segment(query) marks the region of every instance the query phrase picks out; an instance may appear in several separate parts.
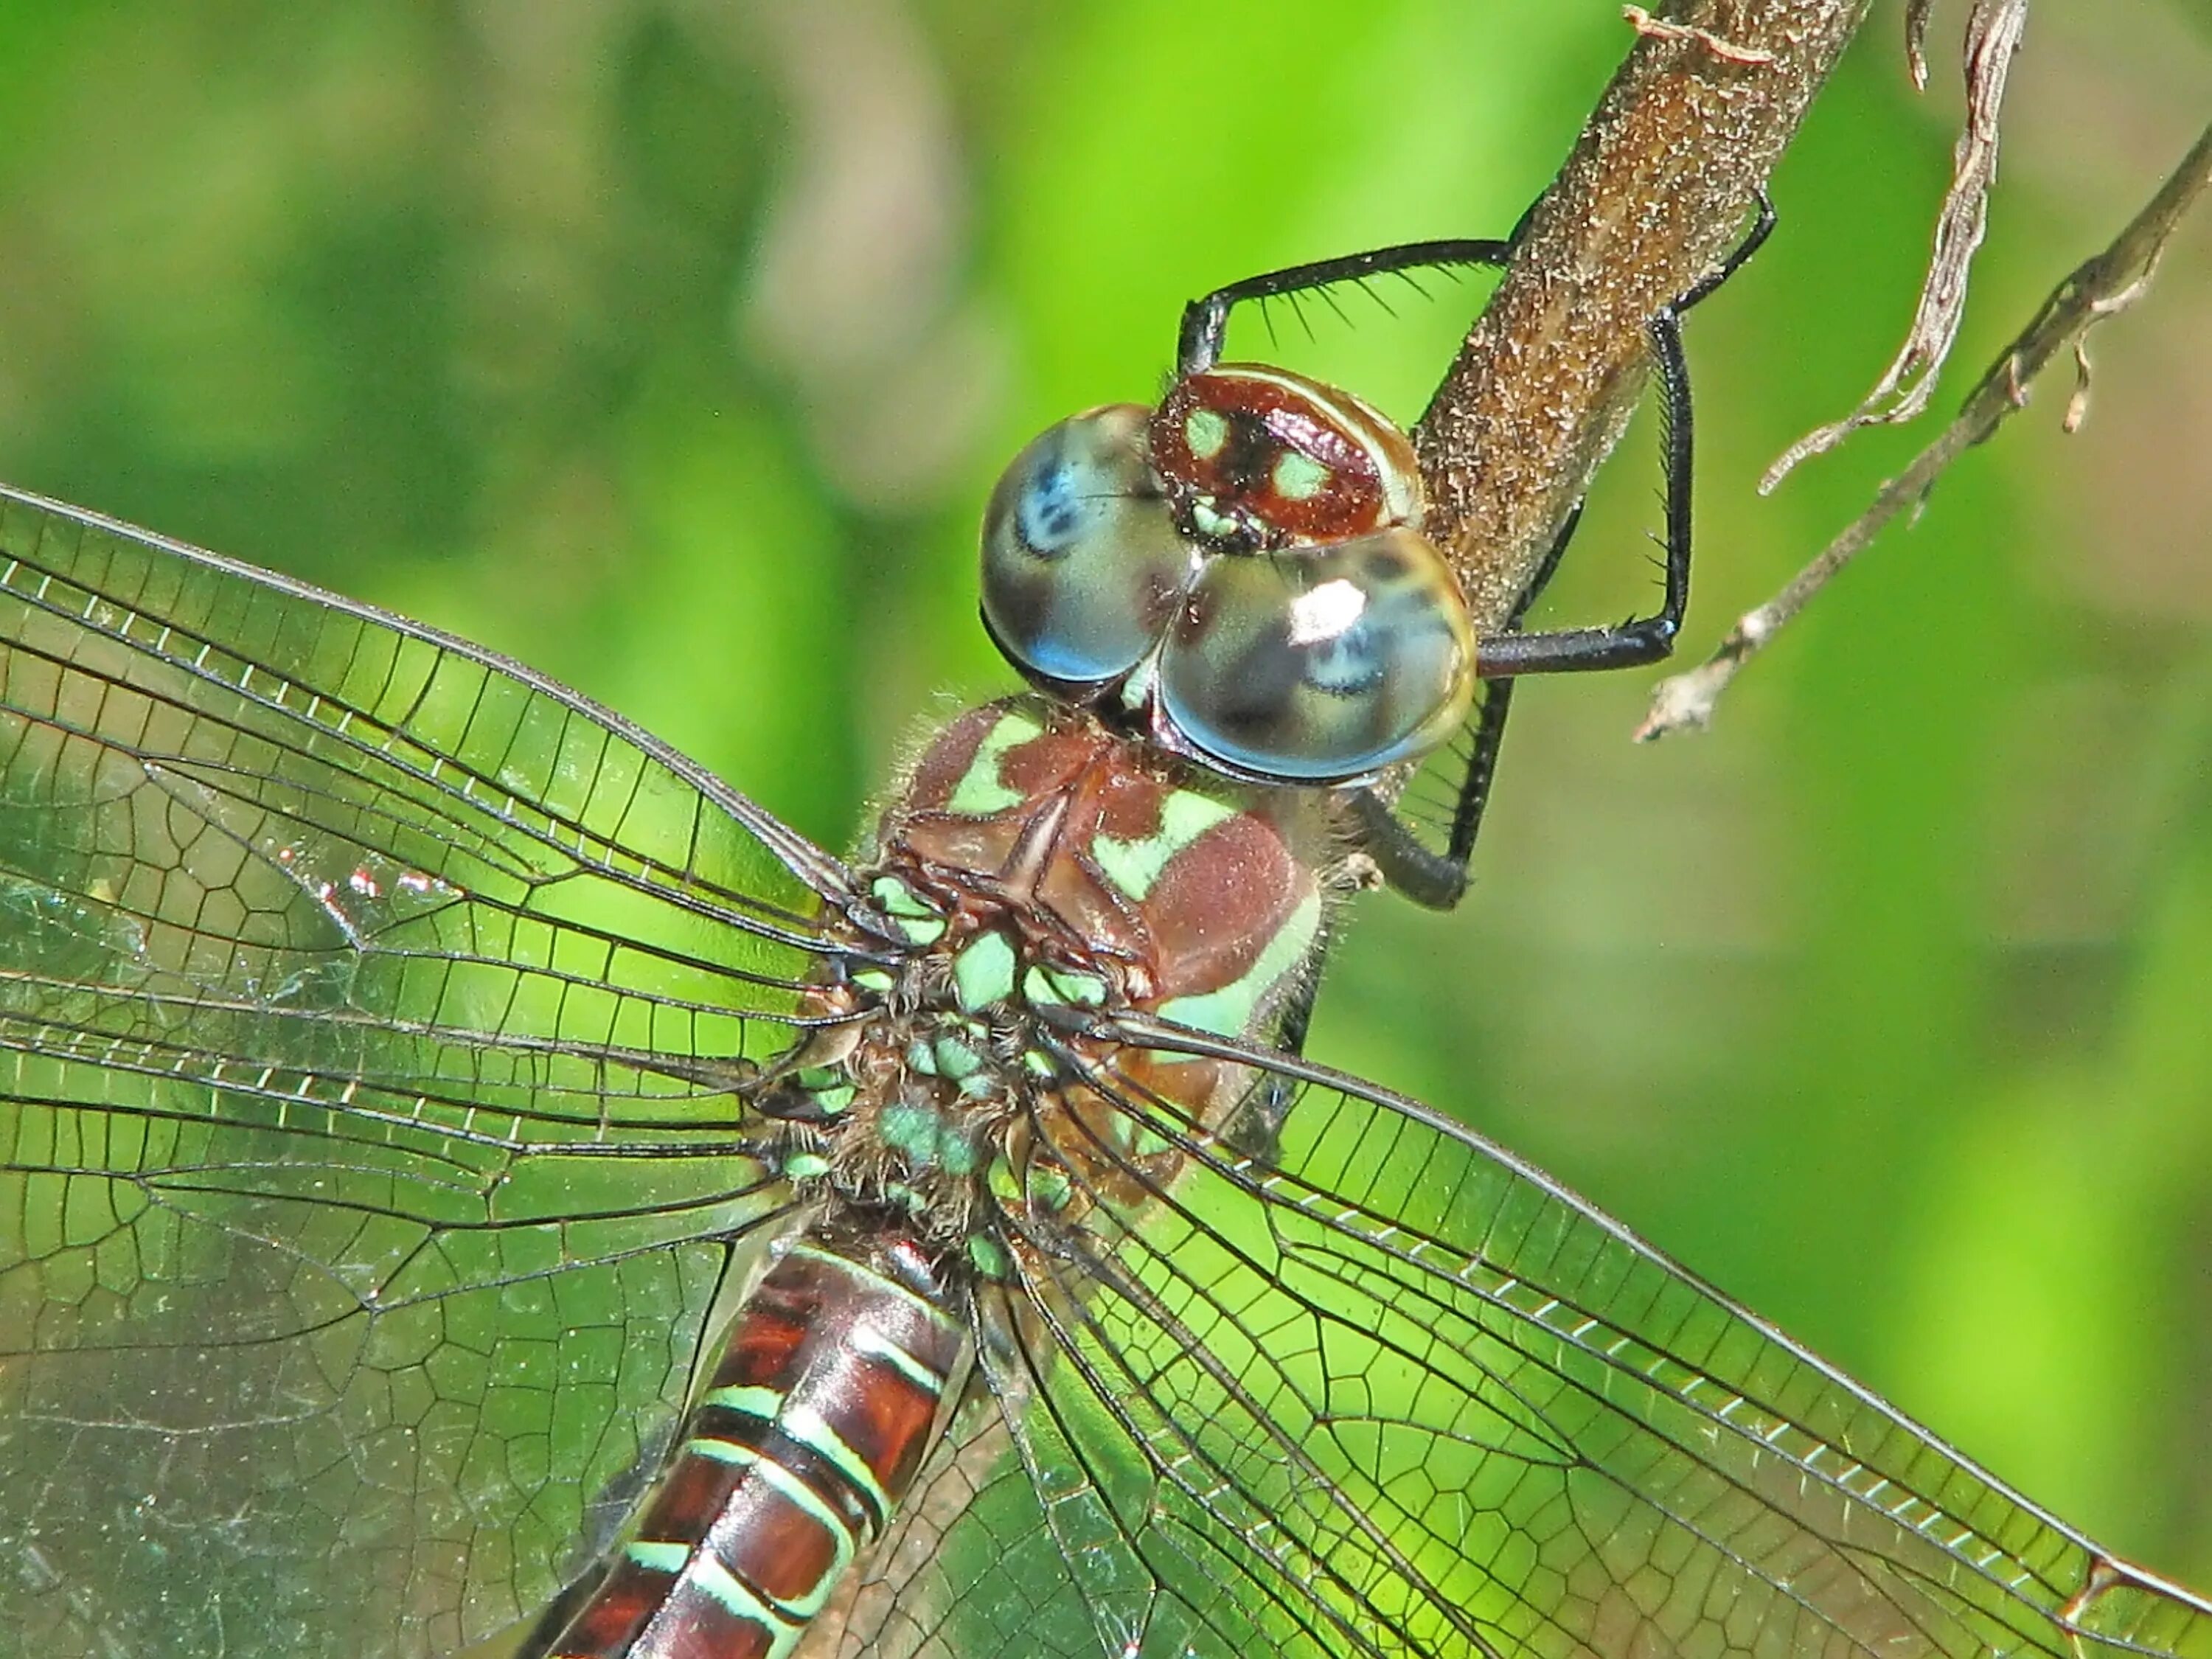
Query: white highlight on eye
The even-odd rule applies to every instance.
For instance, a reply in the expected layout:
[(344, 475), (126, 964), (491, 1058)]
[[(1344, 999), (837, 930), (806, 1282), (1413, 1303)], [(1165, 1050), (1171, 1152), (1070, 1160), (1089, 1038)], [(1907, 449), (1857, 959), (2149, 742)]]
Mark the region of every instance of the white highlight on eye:
[(1291, 600), (1289, 643), (1297, 647), (1326, 642), (1340, 637), (1358, 622), (1366, 608), (1366, 595), (1357, 583), (1341, 578), (1327, 580)]

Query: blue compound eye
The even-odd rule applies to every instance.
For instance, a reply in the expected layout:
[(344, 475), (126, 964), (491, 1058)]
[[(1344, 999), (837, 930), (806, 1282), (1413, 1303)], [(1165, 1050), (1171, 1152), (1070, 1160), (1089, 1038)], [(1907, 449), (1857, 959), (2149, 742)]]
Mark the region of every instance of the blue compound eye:
[(1315, 783), (1350, 779), (1428, 752), (1464, 722), (1476, 678), (1474, 636), (1455, 577), (1425, 536), (1404, 526), (1322, 547), (1258, 555), (1224, 555), (1210, 559), (1175, 622), (1160, 656), (1159, 707), (1191, 748), (1238, 771), (1285, 781)]
[(1002, 651), (1026, 676), (1079, 696), (1122, 678), (1154, 648), (1194, 572), (1194, 554), (1177, 531), (1146, 456), (1144, 431), (1151, 411), (1136, 405), (1107, 405), (1051, 427), (1019, 453), (994, 489), (985, 519), (981, 550), (981, 606), (984, 620)]

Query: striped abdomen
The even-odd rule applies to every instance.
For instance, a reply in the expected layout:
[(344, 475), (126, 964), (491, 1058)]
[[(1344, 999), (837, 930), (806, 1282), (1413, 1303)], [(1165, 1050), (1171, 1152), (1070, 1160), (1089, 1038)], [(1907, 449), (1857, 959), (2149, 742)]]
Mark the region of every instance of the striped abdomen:
[(620, 1547), (606, 1576), (544, 1652), (550, 1659), (766, 1659), (790, 1652), (859, 1553), (880, 1535), (931, 1446), (942, 1411), (969, 1361), (966, 1330), (919, 1249), (897, 1237), (827, 1243), (808, 1234), (772, 1266), (738, 1316), (717, 1372), (685, 1423), (684, 1437), (630, 1540)]

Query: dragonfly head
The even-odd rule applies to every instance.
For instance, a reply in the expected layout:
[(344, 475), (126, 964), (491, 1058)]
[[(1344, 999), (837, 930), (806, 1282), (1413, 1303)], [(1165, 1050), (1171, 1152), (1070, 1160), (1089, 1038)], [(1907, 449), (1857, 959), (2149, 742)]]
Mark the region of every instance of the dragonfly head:
[(1427, 753), (1462, 725), (1472, 700), (1475, 658), (1473, 629), (1455, 574), (1419, 526), (1425, 503), (1409, 440), (1383, 416), (1352, 396), (1273, 368), (1230, 364), (1182, 378), (1157, 408), (1108, 404), (1057, 423), (1022, 450), (994, 489), (983, 526), (981, 613), (1006, 657), (1042, 691), (1071, 706), (1095, 707), (1139, 725), (1160, 746), (1243, 781), (1311, 786), (1345, 783)]

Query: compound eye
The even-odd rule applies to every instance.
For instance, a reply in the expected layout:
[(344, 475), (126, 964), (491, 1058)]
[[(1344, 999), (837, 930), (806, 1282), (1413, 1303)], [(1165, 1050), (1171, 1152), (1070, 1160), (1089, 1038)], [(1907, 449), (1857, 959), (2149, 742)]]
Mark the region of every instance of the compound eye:
[(1159, 673), (1159, 706), (1190, 746), (1238, 771), (1287, 781), (1314, 783), (1347, 780), (1426, 753), (1462, 724), (1471, 703), (1475, 672), (1474, 636), (1455, 580), (1431, 544), (1418, 532), (1402, 526), (1323, 548), (1273, 555), (1222, 555), (1207, 562), (1163, 649)]
[(1005, 655), (1028, 677), (1077, 695), (1122, 678), (1155, 646), (1191, 574), (1194, 554), (1176, 530), (1146, 454), (1144, 435), (1149, 411), (1137, 405), (1117, 404), (1079, 415), (1050, 428), (1024, 448), (1000, 477), (986, 511), (981, 544), (981, 607), (985, 622)]

